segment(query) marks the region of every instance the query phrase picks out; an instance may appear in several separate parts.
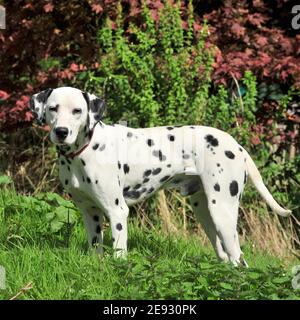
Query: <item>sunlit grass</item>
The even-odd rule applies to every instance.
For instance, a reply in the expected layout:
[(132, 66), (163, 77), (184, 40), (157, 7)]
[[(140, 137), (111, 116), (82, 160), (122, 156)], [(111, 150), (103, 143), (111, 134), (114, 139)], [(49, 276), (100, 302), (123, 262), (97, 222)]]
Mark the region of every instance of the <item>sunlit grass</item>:
[(104, 243), (106, 247), (104, 256), (100, 258), (87, 248), (86, 236), (80, 218), (73, 228), (63, 228), (57, 233), (50, 233), (49, 223), (45, 219), (47, 209), (40, 200), (16, 195), (13, 191), (0, 192), (0, 264), (6, 268), (6, 290), (0, 290), (0, 299), (9, 299), (30, 283), (32, 288), (20, 294), (17, 299), (296, 299), (300, 297), (300, 292), (293, 289), (291, 283), (292, 277), (291, 268), (296, 263), (292, 262), (288, 265), (278, 258), (261, 252), (255, 252), (246, 245), (244, 252), (250, 268), (235, 268), (228, 264), (219, 264), (210, 246), (204, 248), (195, 234), (187, 237), (175, 235), (166, 235), (156, 230), (138, 226), (135, 220), (131, 220), (129, 226), (129, 252), (127, 260), (116, 260), (112, 258), (110, 231), (106, 231)]

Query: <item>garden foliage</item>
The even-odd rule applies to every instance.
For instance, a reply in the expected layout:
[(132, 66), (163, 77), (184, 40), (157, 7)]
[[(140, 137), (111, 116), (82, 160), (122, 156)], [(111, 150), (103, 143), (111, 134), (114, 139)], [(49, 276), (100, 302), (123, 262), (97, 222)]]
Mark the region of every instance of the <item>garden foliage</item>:
[[(213, 91), (218, 92), (217, 84), (224, 84), (228, 88), (235, 88), (233, 78), (240, 80), (248, 69), (258, 78), (260, 114), (266, 116), (265, 126), (278, 110), (276, 102), (292, 85), (300, 87), (299, 35), (290, 28), (292, 1), (276, 0), (271, 3), (265, 0), (245, 1), (230, 0), (220, 1), (173, 1), (169, 0), (143, 1), (134, 1), (91, 0), (87, 1), (71, 0), (67, 2), (57, 0), (27, 1), (2, 1), (7, 10), (7, 29), (0, 32), (0, 50), (2, 67), (0, 71), (0, 122), (3, 128), (10, 130), (33, 119), (27, 108), (28, 100), (31, 94), (47, 87), (53, 87), (74, 83), (80, 85), (76, 80), (78, 75), (84, 72), (100, 72), (104, 76), (110, 74), (122, 60), (116, 78), (106, 78), (110, 91), (115, 86), (124, 91), (120, 97), (121, 103), (128, 97), (130, 90), (138, 90), (136, 97), (131, 96), (126, 107), (133, 109), (139, 102), (144, 113), (136, 116), (141, 117), (141, 123), (152, 123), (160, 121), (153, 112), (162, 111), (161, 103), (171, 105), (166, 112), (158, 112), (159, 116), (164, 115), (168, 121), (176, 118), (175, 104), (183, 109), (178, 122), (187, 114), (197, 120), (201, 120), (201, 113), (195, 115), (195, 109), (200, 109), (207, 94), (207, 84), (198, 84), (204, 86), (201, 95), (196, 85), (199, 77), (208, 77), (207, 71), (212, 67)], [(135, 83), (139, 88), (128, 88), (125, 80), (121, 76), (131, 76), (122, 72), (123, 68), (129, 67), (128, 62), (132, 66), (131, 73), (137, 72), (141, 83)], [(205, 57), (206, 49), (199, 58), (199, 49), (215, 48), (210, 58)], [(89, 83), (89, 89), (100, 91), (98, 83)], [(116, 42), (111, 43), (110, 35), (118, 38)], [(200, 47), (195, 44), (194, 37), (200, 40)], [(198, 94), (193, 98), (189, 95), (197, 90)], [(115, 110), (122, 107), (112, 104)], [(111, 52), (118, 46), (118, 53)], [(153, 96), (160, 94), (160, 101)], [(158, 66), (159, 74), (153, 73)], [(115, 60), (109, 61), (113, 54)], [(205, 34), (209, 35), (204, 42)]]

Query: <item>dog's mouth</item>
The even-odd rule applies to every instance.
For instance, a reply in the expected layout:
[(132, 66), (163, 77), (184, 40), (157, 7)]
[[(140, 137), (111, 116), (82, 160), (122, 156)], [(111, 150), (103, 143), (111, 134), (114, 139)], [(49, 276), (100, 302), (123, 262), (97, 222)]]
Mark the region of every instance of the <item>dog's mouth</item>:
[(52, 133), (50, 137), (50, 138), (52, 142), (53, 143), (58, 146), (63, 147), (69, 146), (70, 144), (68, 140), (69, 140), (68, 137), (64, 138), (60, 138), (54, 133)]
[(68, 146), (69, 144), (63, 141), (60, 141), (59, 138), (55, 144), (61, 146)]
[(51, 140), (55, 140), (53, 142), (58, 145), (62, 146), (65, 145), (65, 146), (69, 144), (67, 142), (68, 137), (64, 137), (64, 138), (57, 136), (54, 132), (53, 139)]

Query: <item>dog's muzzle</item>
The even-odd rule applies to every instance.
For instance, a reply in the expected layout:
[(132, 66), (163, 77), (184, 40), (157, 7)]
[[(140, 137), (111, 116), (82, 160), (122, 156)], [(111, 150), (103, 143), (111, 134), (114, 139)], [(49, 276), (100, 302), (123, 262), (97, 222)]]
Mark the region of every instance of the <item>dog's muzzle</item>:
[(65, 140), (69, 133), (69, 132), (68, 128), (64, 127), (56, 127), (54, 131), (58, 139), (58, 140), (62, 141)]

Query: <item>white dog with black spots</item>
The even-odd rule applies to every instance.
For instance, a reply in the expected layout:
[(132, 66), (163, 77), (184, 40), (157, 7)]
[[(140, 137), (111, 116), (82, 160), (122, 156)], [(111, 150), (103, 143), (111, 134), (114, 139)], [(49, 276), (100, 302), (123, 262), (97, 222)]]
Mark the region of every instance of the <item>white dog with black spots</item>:
[(62, 184), (82, 213), (90, 245), (94, 247), (99, 254), (103, 251), (103, 236), (102, 227), (104, 214), (109, 220), (111, 225), (113, 245), (117, 257), (127, 255), (127, 221), (129, 206), (149, 197), (158, 190), (164, 188), (179, 188), (182, 195), (189, 196), (195, 215), (203, 227), (219, 258), (223, 261), (230, 261), (235, 265), (246, 263), (242, 257), (237, 230), (238, 211), (239, 203), (248, 175), (259, 192), (274, 212), (282, 216), (288, 216), (291, 212), (283, 208), (276, 202), (264, 184), (260, 173), (246, 150), (242, 147), (228, 134), (215, 128), (203, 126), (172, 126), (135, 129), (119, 125), (106, 125), (101, 121), (105, 106), (104, 101), (96, 96), (71, 87), (62, 87), (54, 89), (48, 89), (32, 96), (30, 106), (38, 121), (49, 125), (51, 130), (50, 138), (57, 146), (59, 157), (59, 176)]

